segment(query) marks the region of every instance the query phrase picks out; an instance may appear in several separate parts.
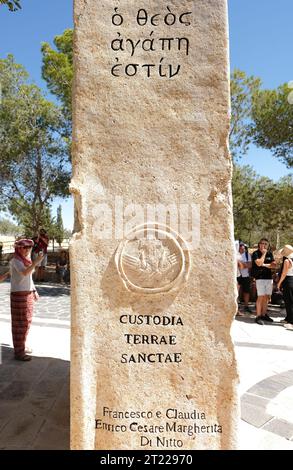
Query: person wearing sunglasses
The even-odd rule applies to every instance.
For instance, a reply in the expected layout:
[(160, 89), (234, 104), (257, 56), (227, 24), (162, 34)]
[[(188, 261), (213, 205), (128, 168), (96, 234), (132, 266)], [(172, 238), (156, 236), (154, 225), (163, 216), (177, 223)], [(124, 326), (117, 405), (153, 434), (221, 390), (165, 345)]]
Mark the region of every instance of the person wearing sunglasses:
[(256, 317), (255, 322), (260, 325), (264, 325), (264, 322), (273, 322), (273, 319), (269, 317), (267, 313), (268, 303), (272, 293), (273, 284), (272, 273), (272, 268), (276, 267), (273, 255), (270, 249), (269, 241), (265, 238), (262, 238), (258, 244), (258, 250), (255, 251), (252, 256), (252, 274), (256, 281), (257, 296), (256, 307)]

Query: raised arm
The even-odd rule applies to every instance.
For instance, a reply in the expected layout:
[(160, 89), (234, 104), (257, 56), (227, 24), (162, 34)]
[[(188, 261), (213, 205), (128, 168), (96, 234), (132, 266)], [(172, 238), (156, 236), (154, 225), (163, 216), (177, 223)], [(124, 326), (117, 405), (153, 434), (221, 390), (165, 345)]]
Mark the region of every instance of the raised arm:
[(39, 255), (32, 263), (32, 264), (23, 270), (21, 271), (19, 271), (21, 275), (26, 276), (27, 276), (32, 273), (35, 268), (42, 260), (44, 256), (43, 255)]

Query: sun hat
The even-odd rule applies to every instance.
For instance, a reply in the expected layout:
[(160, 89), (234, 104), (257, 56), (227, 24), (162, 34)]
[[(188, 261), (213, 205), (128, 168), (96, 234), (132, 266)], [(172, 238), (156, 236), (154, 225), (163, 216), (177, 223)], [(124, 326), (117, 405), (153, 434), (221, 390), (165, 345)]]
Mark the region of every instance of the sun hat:
[(277, 253), (281, 256), (286, 257), (291, 257), (289, 258), (293, 257), (293, 247), (290, 245), (286, 245)]

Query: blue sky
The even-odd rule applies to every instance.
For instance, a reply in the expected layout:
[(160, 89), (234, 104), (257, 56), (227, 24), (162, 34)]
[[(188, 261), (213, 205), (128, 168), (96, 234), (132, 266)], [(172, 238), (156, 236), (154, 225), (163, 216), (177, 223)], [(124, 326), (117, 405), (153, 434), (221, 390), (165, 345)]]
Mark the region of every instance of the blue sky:
[[(292, 34), (293, 0), (229, 0), (230, 56), (231, 70), (238, 68), (250, 75), (259, 76), (262, 80), (264, 88), (275, 88), (282, 84), (293, 80), (292, 51)], [(253, 166), (257, 173), (275, 180), (289, 173), (285, 165), (271, 155), (270, 151), (251, 146), (248, 155), (242, 158), (241, 163)]]
[[(248, 74), (258, 76), (262, 79), (265, 88), (274, 88), (283, 83), (293, 80), (292, 53), (292, 34), (293, 0), (229, 0), (230, 48), (231, 69), (239, 68)], [(73, 25), (72, 0), (22, 0), (23, 10), (12, 14), (4, 7), (0, 6), (0, 57), (4, 57), (9, 53), (13, 53), (17, 61), (25, 66), (34, 82), (40, 86), (46, 87), (41, 77), (41, 59), (40, 46), (43, 41), (52, 42), (54, 37)], [(284, 165), (271, 156), (270, 152), (251, 147), (248, 155), (243, 158), (241, 163), (253, 166), (257, 173), (271, 178), (275, 180), (289, 173)], [(72, 203), (62, 201), (64, 223), (69, 229), (72, 225)], [(54, 213), (60, 201), (56, 201), (53, 209)]]

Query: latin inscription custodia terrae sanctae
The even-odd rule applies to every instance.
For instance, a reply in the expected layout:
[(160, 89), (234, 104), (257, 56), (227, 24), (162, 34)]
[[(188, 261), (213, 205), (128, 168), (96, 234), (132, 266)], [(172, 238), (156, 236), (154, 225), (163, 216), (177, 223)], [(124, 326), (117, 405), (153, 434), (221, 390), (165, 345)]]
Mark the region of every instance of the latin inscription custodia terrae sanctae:
[[(116, 267), (119, 275), (126, 289), (141, 294), (158, 294), (178, 290), (188, 278), (190, 266), (190, 256), (186, 241), (169, 227), (156, 223), (148, 223), (134, 228), (120, 244), (117, 249), (115, 256)], [(122, 364), (160, 364), (181, 363), (183, 359), (174, 329), (178, 326), (183, 326), (183, 320), (181, 316), (157, 315), (122, 315), (119, 320), (121, 325), (136, 325), (136, 332), (124, 333), (125, 343), (137, 349), (130, 354), (122, 352), (120, 360)], [(156, 335), (157, 326), (166, 328), (166, 334)], [(150, 345), (159, 347), (157, 351), (146, 351)], [(145, 331), (148, 326), (152, 327), (152, 331)]]
[[(155, 76), (170, 79), (176, 77), (181, 73), (182, 65), (185, 57), (189, 55), (190, 43), (190, 39), (187, 35), (192, 19), (192, 12), (174, 8), (167, 3), (165, 7), (161, 9), (160, 13), (155, 13), (146, 8), (141, 8), (133, 15), (123, 13), (122, 9), (115, 7), (112, 17), (112, 27), (116, 29), (116, 35), (111, 42), (111, 49), (116, 55), (111, 71), (112, 76), (117, 77), (133, 77), (140, 76), (150, 78)], [(131, 26), (136, 25), (138, 29), (136, 37), (127, 37), (125, 26), (130, 24)], [(159, 28), (163, 26), (167, 28), (168, 32), (168, 36), (162, 35)], [(170, 62), (170, 57), (174, 57), (174, 53), (177, 53), (178, 62)], [(141, 60), (142, 54), (149, 59), (146, 63)], [(162, 54), (159, 58), (157, 54)]]
[(75, 66), (73, 121), (73, 177), (71, 186), (75, 197), (79, 230), (71, 245), (72, 280), (71, 449), (129, 450), (208, 449), (235, 449), (236, 425), (238, 404), (236, 392), (237, 378), (234, 353), (230, 330), (236, 308), (231, 193), (231, 162), (227, 146), (229, 127), (229, 94), (227, 48), (227, 0), (74, 0), (75, 22), (74, 62)]

